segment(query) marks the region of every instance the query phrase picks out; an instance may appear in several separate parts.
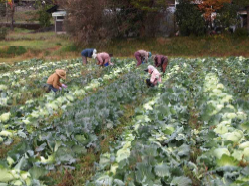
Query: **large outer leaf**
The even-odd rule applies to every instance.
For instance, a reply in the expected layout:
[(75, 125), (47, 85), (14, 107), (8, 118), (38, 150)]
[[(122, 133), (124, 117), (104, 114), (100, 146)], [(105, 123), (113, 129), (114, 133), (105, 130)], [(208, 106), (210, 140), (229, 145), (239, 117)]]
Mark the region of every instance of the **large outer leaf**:
[(225, 154), (223, 154), (221, 158), (217, 160), (217, 165), (220, 166), (237, 166), (238, 164), (238, 162), (231, 156), (229, 156)]
[(152, 172), (152, 167), (149, 165), (145, 163), (137, 163), (137, 165), (136, 178), (139, 183), (146, 185), (154, 180), (155, 178), (154, 174)]
[(111, 186), (113, 182), (113, 178), (106, 175), (99, 177), (95, 182), (96, 186)]
[(9, 172), (11, 171), (5, 168), (0, 167), (0, 182), (9, 183), (7, 182), (11, 181), (15, 179), (14, 176)]
[(125, 183), (122, 181), (118, 179), (114, 179), (114, 181), (113, 185), (116, 186), (125, 186)]
[(155, 169), (154, 169), (157, 176), (161, 177), (165, 177), (165, 176), (169, 177), (170, 175), (170, 173), (169, 168), (167, 164), (163, 164), (155, 166)]
[(174, 185), (177, 186), (191, 186), (192, 185), (192, 181), (187, 177), (182, 176), (180, 177), (174, 177), (171, 183), (172, 186)]
[(32, 167), (29, 171), (30, 174), (33, 179), (37, 179), (37, 180), (41, 177), (45, 176), (48, 172), (45, 168), (34, 166), (36, 167)]

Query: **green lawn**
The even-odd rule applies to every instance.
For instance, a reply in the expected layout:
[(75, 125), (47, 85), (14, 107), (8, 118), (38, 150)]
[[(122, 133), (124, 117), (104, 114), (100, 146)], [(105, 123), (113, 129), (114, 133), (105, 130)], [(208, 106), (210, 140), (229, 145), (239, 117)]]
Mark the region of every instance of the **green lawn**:
[[(78, 57), (78, 52), (73, 47), (73, 50), (66, 46), (73, 45), (69, 37), (65, 35), (58, 35), (54, 32), (49, 32), (35, 33), (33, 31), (22, 29), (15, 28), (15, 30), (10, 32), (6, 38), (6, 40), (0, 41), (0, 49), (1, 53), (0, 58), (0, 62), (10, 62), (21, 61), (26, 59), (35, 58), (42, 58), (50, 60), (51, 59), (61, 59), (62, 57), (67, 58)], [(4, 54), (5, 50), (7, 53), (8, 48), (13, 46), (17, 47), (22, 46), (28, 51), (24, 54), (12, 56), (12, 52), (10, 55)]]

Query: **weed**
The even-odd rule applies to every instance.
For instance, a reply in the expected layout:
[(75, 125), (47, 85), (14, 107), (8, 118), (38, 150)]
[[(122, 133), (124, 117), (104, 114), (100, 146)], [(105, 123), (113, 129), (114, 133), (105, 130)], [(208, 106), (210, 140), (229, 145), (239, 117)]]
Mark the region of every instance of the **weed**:
[(0, 40), (5, 40), (7, 35), (8, 35), (8, 29), (5, 27), (0, 27)]
[(12, 143), (10, 144), (12, 145), (9, 145), (1, 144), (0, 149), (0, 159), (4, 159), (7, 155), (8, 152), (12, 149), (13, 149), (13, 145), (14, 146), (20, 142), (21, 140), (22, 139), (15, 137), (17, 138), (14, 138)]
[(69, 46), (63, 46), (61, 49), (62, 52), (75, 52), (79, 51), (79, 48), (77, 46), (73, 45)]

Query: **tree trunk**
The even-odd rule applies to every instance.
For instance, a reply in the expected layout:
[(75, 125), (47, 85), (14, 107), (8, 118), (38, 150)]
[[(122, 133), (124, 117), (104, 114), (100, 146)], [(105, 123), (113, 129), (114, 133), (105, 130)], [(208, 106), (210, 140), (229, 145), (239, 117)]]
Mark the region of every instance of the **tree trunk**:
[(11, 13), (11, 30), (14, 30), (14, 19), (15, 9), (15, 5), (14, 0), (12, 0), (12, 4)]
[(246, 7), (247, 13), (247, 30), (249, 34), (249, 6)]

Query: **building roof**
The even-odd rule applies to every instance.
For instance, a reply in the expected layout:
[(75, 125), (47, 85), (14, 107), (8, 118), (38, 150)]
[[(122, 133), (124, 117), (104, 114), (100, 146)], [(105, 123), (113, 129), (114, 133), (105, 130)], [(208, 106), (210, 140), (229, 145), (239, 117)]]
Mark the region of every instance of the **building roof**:
[(58, 11), (51, 14), (53, 15), (51, 16), (55, 17), (62, 16), (66, 16), (66, 11)]

